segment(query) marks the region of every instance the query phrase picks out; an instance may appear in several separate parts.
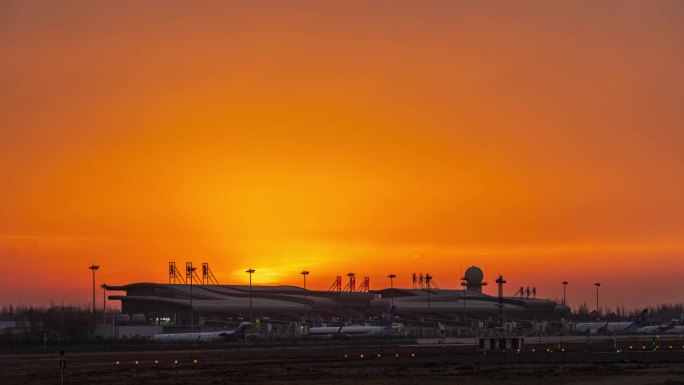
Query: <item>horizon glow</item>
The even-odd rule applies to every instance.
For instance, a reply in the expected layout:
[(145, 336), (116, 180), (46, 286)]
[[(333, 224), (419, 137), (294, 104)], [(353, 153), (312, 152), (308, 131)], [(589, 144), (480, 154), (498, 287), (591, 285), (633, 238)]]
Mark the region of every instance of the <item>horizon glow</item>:
[[(411, 287), (411, 273), (430, 273), (441, 288), (459, 288), (460, 272), (472, 264), (507, 279), (506, 294), (511, 296), (519, 286), (536, 286), (539, 298), (561, 299), (563, 281), (568, 280), (568, 302), (573, 308), (586, 301), (592, 310), (596, 280), (601, 282), (601, 304), (631, 308), (682, 300), (673, 286), (684, 270), (684, 108), (684, 3), (503, 1), (252, 2), (128, 1), (56, 4), (8, 0), (0, 5), (0, 250), (5, 276), (0, 283), (0, 304), (89, 303), (92, 264), (98, 264), (97, 283), (167, 282), (167, 262), (208, 262), (221, 284), (246, 284), (245, 268), (254, 268), (253, 283), (302, 285), (301, 270), (308, 269), (307, 288), (326, 290), (338, 275), (370, 276), (371, 288), (389, 287), (388, 273), (397, 274), (394, 287)], [(497, 288), (491, 282), (484, 292), (494, 294)]]

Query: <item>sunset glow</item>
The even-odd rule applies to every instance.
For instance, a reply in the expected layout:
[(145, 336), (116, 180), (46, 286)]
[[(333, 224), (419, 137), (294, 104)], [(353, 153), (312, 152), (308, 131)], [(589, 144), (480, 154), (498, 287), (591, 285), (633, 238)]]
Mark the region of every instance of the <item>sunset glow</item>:
[(371, 288), (389, 287), (388, 273), (396, 273), (395, 286), (409, 287), (412, 272), (430, 272), (440, 287), (457, 289), (462, 268), (475, 264), (487, 269), (490, 282), (503, 273), (510, 295), (520, 286), (536, 286), (541, 298), (561, 298), (563, 280), (567, 280), (570, 306), (591, 301), (598, 280), (607, 304), (633, 307), (682, 299), (673, 286), (684, 270), (684, 2), (489, 2), (461, 1), (292, 2), (186, 2), (178, 1), (54, 2), (8, 1), (0, 3), (0, 251), (4, 274), (0, 284), (0, 302), (44, 304), (57, 299), (79, 303), (90, 300), (90, 264), (99, 264), (98, 283), (167, 282), (167, 262), (209, 262), (220, 283), (247, 283), (246, 268), (255, 268), (254, 283), (301, 285), (300, 270), (310, 270), (307, 287), (326, 290), (338, 275), (370, 276)]

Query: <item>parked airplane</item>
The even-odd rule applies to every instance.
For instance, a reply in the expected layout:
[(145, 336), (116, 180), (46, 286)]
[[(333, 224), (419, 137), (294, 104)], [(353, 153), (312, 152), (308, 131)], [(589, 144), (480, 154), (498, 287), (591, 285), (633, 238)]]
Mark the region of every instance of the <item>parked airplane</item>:
[(182, 342), (213, 342), (234, 339), (244, 336), (247, 328), (252, 324), (249, 322), (241, 322), (237, 329), (228, 331), (212, 332), (183, 333), (167, 334), (160, 334), (152, 336), (148, 341), (153, 342), (175, 343)]
[(679, 335), (684, 334), (684, 325), (676, 325), (671, 330), (664, 332), (667, 334), (675, 334)]
[(395, 311), (395, 307), (391, 307), (388, 313), (385, 313), (381, 321), (372, 325), (367, 326), (361, 325), (322, 327), (315, 327), (309, 328), (307, 335), (313, 337), (336, 338), (367, 337), (380, 336), (389, 334), (393, 332), (392, 328)]
[(680, 320), (676, 319), (672, 319), (668, 324), (656, 326), (654, 330), (648, 330), (648, 332), (656, 334), (678, 334), (676, 335), (684, 334), (684, 325), (679, 325)]
[(599, 334), (621, 334), (643, 328), (646, 324), (646, 319), (648, 312), (645, 308), (636, 318), (633, 322), (599, 322), (577, 323), (574, 330), (579, 333), (583, 333), (592, 335)]
[(670, 323), (659, 325), (653, 325), (645, 326), (636, 330), (637, 333), (650, 334), (670, 334), (675, 332), (676, 326), (679, 321), (680, 320), (674, 319), (669, 322)]

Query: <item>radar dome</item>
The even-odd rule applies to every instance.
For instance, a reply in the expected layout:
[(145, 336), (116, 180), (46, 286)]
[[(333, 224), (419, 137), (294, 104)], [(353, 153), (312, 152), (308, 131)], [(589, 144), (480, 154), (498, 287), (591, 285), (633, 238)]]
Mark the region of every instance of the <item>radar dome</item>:
[(484, 277), (483, 273), (481, 269), (475, 266), (471, 266), (466, 270), (465, 275), (465, 279), (468, 285), (477, 285), (482, 283)]

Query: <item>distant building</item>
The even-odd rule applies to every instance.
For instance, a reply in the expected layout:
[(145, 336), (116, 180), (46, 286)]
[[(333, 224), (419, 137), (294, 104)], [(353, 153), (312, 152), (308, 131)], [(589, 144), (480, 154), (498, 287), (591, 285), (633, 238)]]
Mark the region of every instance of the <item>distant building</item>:
[[(426, 318), (448, 320), (476, 319), (487, 320), (497, 319), (499, 312), (499, 298), (482, 293), (482, 272), (477, 268), (469, 268), (465, 275), (468, 290), (449, 290), (431, 289), (429, 293), (423, 289), (388, 288), (366, 292), (323, 291), (307, 290), (294, 286), (251, 286), (252, 310), (255, 319), (265, 319), (289, 322), (303, 319), (314, 320), (362, 321), (371, 316), (378, 316), (388, 309), (393, 299), (397, 314), (403, 320), (422, 320)], [(110, 300), (121, 300), (122, 312), (129, 314), (144, 314), (147, 325), (189, 325), (190, 307), (190, 284), (133, 283), (121, 286), (105, 286), (108, 291), (126, 291), (125, 295), (109, 295)], [(192, 300), (196, 326), (207, 320), (237, 320), (250, 318), (250, 290), (248, 285), (193, 285)], [(515, 297), (504, 297), (502, 301), (506, 319), (535, 320), (544, 320), (561, 317), (568, 309), (551, 300)]]

